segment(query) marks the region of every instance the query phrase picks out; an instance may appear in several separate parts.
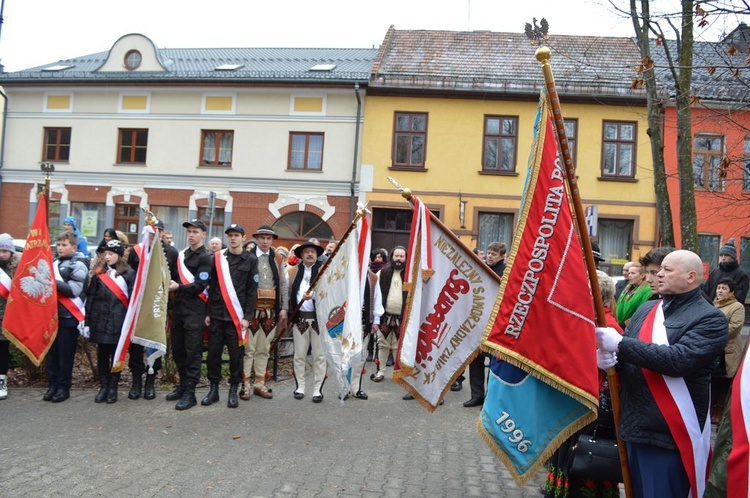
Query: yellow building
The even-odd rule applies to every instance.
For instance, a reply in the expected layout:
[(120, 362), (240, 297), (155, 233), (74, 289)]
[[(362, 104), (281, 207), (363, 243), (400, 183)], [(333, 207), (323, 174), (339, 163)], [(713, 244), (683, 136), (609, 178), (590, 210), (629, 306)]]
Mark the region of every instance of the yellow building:
[[(389, 28), (371, 74), (363, 133), (362, 155), (363, 173), (372, 170), (371, 190), (364, 179), (361, 186), (373, 212), (373, 248), (406, 243), (410, 220), (409, 207), (388, 180), (391, 176), (401, 185), (412, 189), (441, 220), (470, 247), (484, 248), (494, 240), (505, 241), (510, 248), (524, 184), (539, 94), (544, 85), (540, 63), (534, 57), (535, 48), (523, 34), (482, 32), (404, 31)], [(647, 128), (645, 94), (629, 87), (640, 55), (628, 38), (558, 37), (550, 39), (551, 59), (577, 171), (584, 206), (596, 206), (598, 213), (595, 236), (607, 261), (601, 267), (619, 274), (619, 266), (626, 261), (636, 259), (654, 247), (657, 232), (652, 166)]]

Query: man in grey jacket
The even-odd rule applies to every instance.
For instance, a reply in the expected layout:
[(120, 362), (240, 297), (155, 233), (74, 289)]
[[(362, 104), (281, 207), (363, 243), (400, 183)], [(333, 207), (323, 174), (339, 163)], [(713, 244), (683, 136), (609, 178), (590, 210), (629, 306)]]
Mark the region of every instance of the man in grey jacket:
[(680, 249), (665, 256), (657, 276), (659, 293), (664, 299), (644, 303), (634, 314), (622, 337), (612, 328), (596, 328), (599, 366), (605, 368), (616, 364), (620, 375), (621, 413), (619, 435), (626, 443), (635, 497), (686, 497), (693, 486), (698, 491), (692, 496), (702, 496), (705, 485), (706, 470), (710, 448), (710, 387), (713, 359), (723, 351), (728, 335), (727, 321), (722, 313), (705, 300), (700, 289), (703, 273), (702, 263), (697, 254)]

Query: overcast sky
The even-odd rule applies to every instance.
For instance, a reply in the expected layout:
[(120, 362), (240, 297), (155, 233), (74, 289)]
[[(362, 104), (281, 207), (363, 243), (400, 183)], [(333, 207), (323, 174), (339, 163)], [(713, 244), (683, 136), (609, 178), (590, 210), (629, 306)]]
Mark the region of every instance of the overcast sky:
[[(160, 48), (231, 47), (379, 47), (390, 24), (400, 29), (484, 30), (503, 32), (522, 32), (525, 24), (535, 17), (548, 19), (551, 34), (633, 36), (632, 21), (615, 13), (607, 0), (377, 0), (373, 2), (358, 2), (339, 0), (131, 0), (124, 2), (105, 0), (0, 0), (4, 3), (3, 22), (0, 33), (0, 60), (7, 71), (15, 71), (108, 50), (120, 36), (136, 32), (146, 35)], [(728, 24), (730, 31), (737, 23), (735, 18), (713, 28), (717, 34)], [(677, 0), (658, 0), (658, 5), (677, 4)], [(613, 0), (618, 4), (628, 3), (624, 0)]]

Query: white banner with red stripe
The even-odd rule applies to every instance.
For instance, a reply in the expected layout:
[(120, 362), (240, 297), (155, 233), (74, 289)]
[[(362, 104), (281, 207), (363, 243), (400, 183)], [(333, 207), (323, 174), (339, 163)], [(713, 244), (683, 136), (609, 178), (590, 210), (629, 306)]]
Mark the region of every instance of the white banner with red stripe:
[[(189, 285), (194, 283), (195, 278), (194, 276), (187, 267), (185, 263), (185, 253), (189, 248), (183, 249), (185, 250), (179, 252), (178, 259), (178, 272), (182, 285)], [(208, 291), (206, 288), (199, 296), (204, 302), (208, 302)]]
[[(58, 293), (58, 302), (62, 304), (79, 322), (83, 322), (85, 319), (85, 308), (84, 301), (78, 297), (73, 298), (66, 296), (64, 296)], [(53, 266), (56, 280), (64, 281), (60, 273), (59, 268), (60, 260), (55, 260)]]
[(730, 404), (731, 434), (731, 450), (727, 459), (726, 480), (727, 497), (750, 497), (750, 369), (747, 362), (750, 348), (746, 348), (744, 358), (734, 379)]
[(123, 305), (127, 308), (129, 303), (129, 298), (127, 284), (121, 275), (116, 275), (113, 271), (114, 277), (108, 273), (104, 273), (97, 275), (106, 287), (120, 300)]
[(12, 280), (11, 278), (4, 270), (0, 269), (0, 295), (3, 299), (7, 300), (10, 291)]

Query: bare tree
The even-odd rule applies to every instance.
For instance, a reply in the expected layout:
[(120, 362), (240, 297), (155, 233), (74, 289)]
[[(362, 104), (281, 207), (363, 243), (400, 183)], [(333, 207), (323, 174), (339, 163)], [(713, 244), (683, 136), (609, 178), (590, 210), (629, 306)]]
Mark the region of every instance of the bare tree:
[(664, 146), (662, 130), (662, 115), (661, 111), (662, 103), (659, 97), (653, 61), (651, 55), (649, 36), (649, 23), (644, 20), (650, 19), (650, 7), (647, 0), (641, 2), (641, 16), (637, 13), (636, 0), (630, 0), (630, 7), (631, 17), (635, 31), (637, 43), (641, 53), (642, 61), (640, 68), (643, 76), (642, 83), (645, 87), (647, 94), (647, 116), (648, 126), (647, 133), (650, 138), (654, 177), (654, 184), (657, 208), (657, 216), (659, 231), (659, 241), (661, 245), (674, 246), (675, 242), (672, 214), (667, 186), (667, 177), (663, 152)]

